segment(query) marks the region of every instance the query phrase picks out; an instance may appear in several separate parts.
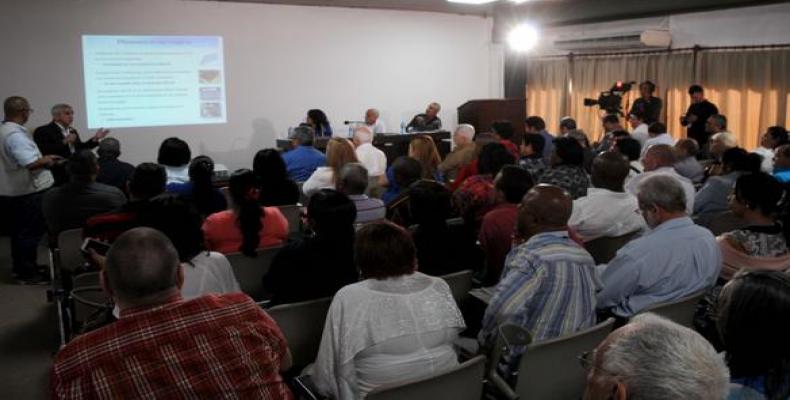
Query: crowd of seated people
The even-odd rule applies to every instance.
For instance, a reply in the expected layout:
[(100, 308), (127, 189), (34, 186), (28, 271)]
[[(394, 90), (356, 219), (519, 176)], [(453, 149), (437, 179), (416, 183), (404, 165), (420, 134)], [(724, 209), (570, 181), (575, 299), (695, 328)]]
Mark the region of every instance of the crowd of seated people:
[[(461, 335), (479, 340), (483, 352), (495, 345), (500, 324), (508, 323), (524, 329), (538, 342), (573, 334), (614, 315), (624, 326), (613, 332), (586, 361), (591, 367), (586, 398), (639, 398), (641, 392), (664, 398), (725, 398), (732, 381), (732, 399), (786, 399), (790, 393), (790, 345), (787, 341), (789, 248), (787, 175), (790, 168), (790, 148), (784, 128), (772, 127), (761, 136), (761, 149), (749, 154), (726, 129), (726, 117), (716, 114), (707, 119), (710, 141), (702, 149), (694, 139), (676, 140), (659, 121), (651, 123), (644, 138), (644, 122), (634, 117), (629, 134), (615, 115), (604, 118), (607, 133), (595, 144), (570, 119), (562, 119), (557, 137), (548, 132), (544, 120), (532, 115), (524, 124), (526, 135), (518, 137), (512, 124), (499, 122), (480, 131), (462, 124), (453, 134), (454, 149), (443, 161), (432, 138), (416, 134), (406, 155), (390, 161), (374, 147), (367, 127), (355, 129), (353, 140), (329, 138), (326, 156), (311, 145), (315, 137), (332, 131), (315, 112), (308, 124), (291, 131), (292, 150), (260, 149), (247, 169), (235, 170), (223, 190), (216, 186), (214, 159), (192, 154), (186, 141), (171, 137), (162, 142), (156, 162), (129, 168), (118, 160), (121, 142), (104, 132), (95, 139), (99, 158), (87, 147), (73, 152), (62, 166), (66, 179), (42, 194), (41, 222), (53, 236), (66, 229), (83, 228), (83, 235), (113, 244), (107, 257), (89, 256), (113, 302), (114, 313), (75, 337), (54, 359), (52, 393), (61, 398), (104, 396), (213, 397), (228, 393), (285, 400), (293, 396), (281, 372), (291, 367), (288, 340), (265, 312), (244, 294), (226, 255), (239, 252), (254, 258), (260, 249), (282, 245), (261, 283), (273, 305), (332, 297), (315, 365), (309, 369), (319, 393), (341, 399), (362, 398), (375, 388), (451, 369), (459, 363), (452, 343)], [(3, 173), (33, 156), (34, 170), (47, 170), (61, 159), (13, 149), (36, 144), (19, 136), (26, 121), (26, 103), (16, 98), (4, 104), (3, 141)], [(460, 310), (442, 276), (468, 268), (474, 271), (474, 285), (490, 290), (479, 314)], [(644, 313), (652, 307), (707, 292), (693, 330)], [(584, 244), (634, 234), (607, 263), (598, 266)], [(301, 233), (289, 235), (289, 224), (278, 206), (295, 206), (300, 200), (300, 186), (306, 197)], [(498, 369), (515, 377), (523, 347), (507, 351)], [(716, 237), (710, 230), (725, 213), (740, 221)], [(25, 185), (55, 183), (40, 173)], [(370, 185), (387, 188), (381, 196)], [(163, 373), (162, 364), (180, 373)]]

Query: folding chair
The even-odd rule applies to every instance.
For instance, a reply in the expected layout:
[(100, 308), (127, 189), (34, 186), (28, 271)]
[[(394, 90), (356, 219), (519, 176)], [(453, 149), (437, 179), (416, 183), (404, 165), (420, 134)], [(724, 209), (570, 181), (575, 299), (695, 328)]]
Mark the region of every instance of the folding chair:
[(447, 371), (434, 374), (427, 377), (414, 380), (395, 385), (376, 388), (367, 395), (367, 400), (433, 400), (442, 399), (465, 400), (481, 400), (486, 357), (481, 355), (469, 360)]
[(473, 270), (465, 270), (462, 271), (442, 276), (440, 277), (448, 283), (454, 299), (459, 306), (461, 305), (463, 300), (467, 298), (470, 290), (472, 289), (473, 281)]
[(111, 308), (110, 303), (110, 296), (103, 289), (100, 284), (99, 272), (93, 272), (76, 275), (73, 281), (73, 289), (71, 290), (70, 297), (73, 303), (73, 322), (75, 327), (81, 327), (88, 321), (89, 317), (98, 311)]
[(700, 301), (708, 290), (703, 290), (680, 299), (676, 301), (668, 302), (656, 305), (642, 312), (652, 312), (675, 322), (686, 327), (693, 329), (693, 321), (697, 306)]
[(297, 205), (278, 206), (279, 209), (284, 216), (288, 222), (289, 226), (289, 234), (293, 233), (297, 233), (302, 231), (301, 222), (301, 204), (296, 204)]
[(242, 291), (257, 301), (262, 300), (265, 295), (262, 280), (269, 270), (272, 262), (277, 253), (282, 249), (282, 246), (259, 249), (255, 258), (248, 257), (241, 253), (233, 253), (226, 256), (231, 265), (235, 276), (239, 283)]
[(293, 365), (292, 370), (298, 370), (314, 361), (318, 351), (326, 317), (332, 298), (320, 299), (297, 303), (278, 305), (267, 310), (268, 314), (277, 322), (286, 339), (293, 358)]
[(618, 250), (624, 246), (638, 235), (638, 232), (634, 232), (615, 237), (603, 237), (588, 242), (584, 244), (585, 249), (591, 254), (596, 264), (606, 264), (614, 258)]

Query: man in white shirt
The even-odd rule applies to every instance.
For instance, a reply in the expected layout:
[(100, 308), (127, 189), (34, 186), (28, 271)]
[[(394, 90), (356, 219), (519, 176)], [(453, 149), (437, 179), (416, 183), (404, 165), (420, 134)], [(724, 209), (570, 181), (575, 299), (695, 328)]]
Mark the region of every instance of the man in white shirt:
[(16, 279), (21, 283), (30, 284), (39, 284), (43, 281), (38, 271), (37, 256), (37, 249), (45, 230), (45, 226), (41, 206), (43, 192), (54, 184), (54, 178), (48, 169), (64, 158), (56, 155), (43, 156), (24, 125), (33, 111), (25, 98), (14, 96), (6, 99), (3, 104), (5, 117), (0, 129), (0, 195), (8, 198), (11, 221), (11, 243), (12, 269)]
[(386, 173), (387, 163), (387, 158), (384, 152), (376, 148), (372, 145), (373, 139), (373, 132), (366, 126), (356, 127), (354, 131), (352, 140), (355, 147), (355, 152), (359, 162), (368, 170), (368, 175), (372, 178), (377, 178)]
[(766, 129), (768, 130), (760, 136), (760, 147), (754, 150), (754, 152), (762, 157), (761, 171), (771, 174), (773, 171), (773, 165), (774, 151), (778, 146), (788, 142), (788, 132), (783, 126), (773, 126)]
[(386, 132), (386, 129), (384, 123), (380, 118), (379, 110), (373, 108), (366, 110), (365, 117), (365, 126), (374, 134), (382, 134)]
[(689, 179), (678, 174), (674, 167), (677, 160), (671, 146), (666, 144), (657, 144), (648, 148), (642, 161), (646, 171), (629, 180), (625, 188), (625, 190), (635, 196), (640, 183), (651, 176), (660, 175), (668, 175), (674, 178), (679, 182), (685, 193), (686, 211), (689, 216), (693, 213), (694, 198), (696, 193), (693, 184)]
[(631, 113), (628, 117), (628, 122), (632, 129), (631, 135), (634, 139), (638, 140), (641, 146), (645, 147), (646, 142), (649, 138), (648, 125), (642, 120), (640, 116)]
[(642, 149), (642, 157), (644, 157), (648, 149), (652, 146), (660, 144), (666, 144), (664, 145), (674, 146), (676, 141), (667, 131), (666, 125), (662, 123), (658, 122), (654, 122), (649, 126), (648, 131), (650, 138), (646, 140), (646, 141)]
[(585, 242), (604, 237), (615, 237), (643, 230), (645, 226), (645, 221), (639, 213), (638, 203), (635, 196), (624, 191), (624, 182), (630, 171), (629, 161), (622, 154), (612, 151), (602, 153), (594, 159), (592, 169), (592, 183), (594, 187), (588, 189), (587, 195), (578, 199), (574, 200), (572, 214), (568, 224)]

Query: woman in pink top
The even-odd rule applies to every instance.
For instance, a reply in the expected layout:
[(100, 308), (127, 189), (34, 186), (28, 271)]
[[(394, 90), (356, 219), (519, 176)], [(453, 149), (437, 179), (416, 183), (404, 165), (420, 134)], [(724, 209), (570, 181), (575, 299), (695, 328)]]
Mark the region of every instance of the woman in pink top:
[(226, 254), (237, 252), (241, 252), (249, 256), (255, 256), (257, 248), (276, 246), (281, 244), (286, 240), (288, 233), (288, 222), (277, 207), (261, 207), (258, 202), (260, 191), (255, 173), (248, 169), (241, 169), (233, 173), (229, 182), (229, 189), (232, 205), (231, 209), (210, 215), (205, 221), (202, 228), (205, 236), (206, 248), (211, 251), (215, 251)]

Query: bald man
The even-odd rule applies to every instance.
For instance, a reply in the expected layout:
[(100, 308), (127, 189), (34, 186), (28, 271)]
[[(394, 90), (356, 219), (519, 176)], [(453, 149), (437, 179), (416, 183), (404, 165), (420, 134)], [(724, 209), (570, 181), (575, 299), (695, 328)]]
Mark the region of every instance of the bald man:
[[(497, 285), (486, 312), (478, 339), (484, 347), (491, 347), (496, 339), (497, 327), (504, 323), (517, 325), (530, 332), (533, 341), (541, 341), (566, 335), (595, 325), (596, 291), (599, 287), (595, 273), (593, 260), (589, 253), (569, 237), (567, 224), (572, 212), (573, 203), (569, 194), (559, 187), (550, 185), (538, 185), (527, 193), (520, 204), (516, 232), (520, 244), (508, 254), (501, 280)], [(517, 348), (505, 355), (507, 373), (514, 372), (525, 348)]]
[(426, 109), (425, 113), (416, 115), (406, 127), (406, 131), (410, 133), (413, 132), (422, 132), (437, 131), (441, 129), (442, 123), (438, 116), (441, 109), (439, 103), (434, 102), (429, 104)]
[(630, 162), (625, 156), (618, 152), (608, 151), (599, 155), (594, 159), (592, 169), (592, 181), (593, 187), (588, 189), (587, 195), (578, 199), (574, 200), (573, 211), (569, 224), (585, 242), (604, 237), (615, 237), (641, 231), (645, 228), (645, 222), (639, 213), (637, 198), (624, 190), (624, 183), (630, 172)]
[(244, 294), (207, 295), (186, 301), (181, 299), (180, 288), (183, 282), (183, 274), (176, 249), (165, 234), (150, 228), (135, 228), (119, 236), (110, 249), (101, 272), (102, 285), (120, 309), (120, 319), (112, 324), (77, 337), (66, 345), (56, 356), (51, 373), (52, 398), (71, 399), (110, 397), (141, 398), (206, 398), (231, 397), (278, 399), (293, 398), (280, 373), (291, 366), (291, 356), (282, 333), (277, 325), (254, 301)]
[(674, 167), (677, 161), (675, 153), (672, 146), (665, 144), (654, 145), (647, 149), (642, 162), (644, 166), (644, 172), (635, 176), (629, 180), (625, 188), (627, 192), (635, 196), (637, 195), (637, 189), (640, 183), (652, 176), (659, 175), (667, 175), (676, 179), (682, 187), (686, 196), (687, 214), (693, 214), (695, 191), (692, 181), (687, 178), (679, 174)]
[(387, 131), (383, 121), (380, 118), (380, 112), (376, 109), (372, 108), (365, 111), (365, 126), (374, 134), (383, 134)]

